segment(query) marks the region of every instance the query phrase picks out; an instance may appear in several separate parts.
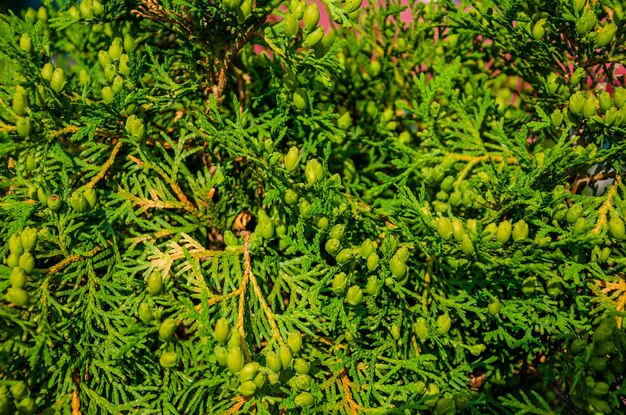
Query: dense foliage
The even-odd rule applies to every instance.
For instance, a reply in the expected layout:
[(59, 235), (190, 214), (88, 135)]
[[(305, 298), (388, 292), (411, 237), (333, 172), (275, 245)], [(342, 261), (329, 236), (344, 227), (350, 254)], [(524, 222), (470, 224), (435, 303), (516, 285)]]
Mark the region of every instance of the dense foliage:
[(402, 5), (397, 0), (364, 6), (359, 1), (249, 0), (60, 0), (38, 10), (0, 16), (0, 256), (0, 414), (61, 413), (274, 414), (278, 413), (459, 414), (606, 414), (626, 412), (624, 309), (626, 301), (625, 187), (623, 183), (626, 119), (624, 0), (514, 0)]

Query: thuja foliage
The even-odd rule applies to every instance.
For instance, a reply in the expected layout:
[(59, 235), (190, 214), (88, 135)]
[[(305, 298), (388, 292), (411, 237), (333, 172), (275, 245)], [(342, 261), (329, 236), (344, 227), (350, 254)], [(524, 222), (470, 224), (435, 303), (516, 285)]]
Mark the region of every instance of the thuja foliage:
[(624, 412), (626, 337), (622, 328), (626, 300), (623, 159), (626, 148), (625, 2), (616, 0), (488, 1), (403, 4), (330, 0), (317, 3), (274, 0), (85, 0), (60, 2), (0, 18), (0, 228), (3, 264), (0, 269), (0, 413), (119, 414), (123, 413), (224, 414), (248, 413), (445, 414), (461, 413), (604, 414)]

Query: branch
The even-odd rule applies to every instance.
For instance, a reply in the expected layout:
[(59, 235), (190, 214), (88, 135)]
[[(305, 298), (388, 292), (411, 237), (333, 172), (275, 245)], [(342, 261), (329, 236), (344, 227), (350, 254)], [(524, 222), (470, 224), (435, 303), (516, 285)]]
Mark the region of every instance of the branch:
[[(237, 55), (243, 46), (249, 42), (251, 37), (255, 34), (265, 22), (270, 12), (259, 17), (256, 23), (252, 26), (232, 45), (227, 45), (224, 59), (218, 67), (217, 74), (217, 85), (212, 86), (213, 94), (218, 104), (221, 102), (223, 93), (226, 87), (227, 79), (227, 71), (233, 57)], [(209, 110), (209, 103), (207, 99), (207, 113)]]
[(59, 271), (59, 270), (72, 263), (80, 260), (84, 258), (92, 257), (99, 252), (105, 248), (102, 247), (96, 247), (88, 251), (86, 255), (82, 255), (76, 254), (66, 258), (60, 262), (49, 268), (48, 274), (53, 274)]
[[(256, 278), (252, 272), (250, 267), (250, 263), (249, 252), (244, 248), (244, 256), (246, 264), (246, 269), (250, 269), (248, 275), (253, 288), (256, 295), (265, 313), (269, 323), (272, 330), (272, 337), (277, 340), (280, 345), (283, 345), (283, 340), (276, 322), (274, 314), (270, 307), (268, 305), (264, 297), (260, 287)], [(247, 232), (248, 236), (247, 237), (249, 240), (249, 232)]]
[(71, 415), (82, 415), (81, 411), (80, 410), (80, 400), (77, 389), (76, 391), (75, 389), (72, 395), (72, 410)]
[(578, 193), (579, 188), (584, 187), (590, 184), (593, 184), (597, 182), (612, 178), (615, 178), (616, 175), (614, 171), (610, 172), (603, 172), (590, 176), (582, 177), (576, 180), (573, 186), (571, 193), (576, 194)]
[(237, 328), (241, 336), (242, 348), (247, 360), (251, 360), (251, 356), (245, 341), (244, 319), (245, 309), (245, 294), (251, 267), (248, 246), (249, 245), (250, 233), (246, 232), (244, 235), (244, 241), (243, 250), (244, 254), (245, 268), (241, 284), (238, 291), (239, 299), (238, 311)]
[(350, 409), (350, 413), (353, 415), (357, 415), (359, 410), (364, 412), (365, 408), (359, 405), (352, 397), (350, 387), (350, 383), (344, 366), (340, 372), (340, 376), (346, 400), (348, 404)]
[(115, 157), (119, 151), (122, 145), (122, 141), (118, 141), (117, 143), (111, 152), (110, 156), (101, 168), (97, 175), (93, 177), (85, 187), (89, 188), (93, 188), (98, 181), (106, 174), (106, 172), (111, 166), (114, 163)]
[(599, 218), (597, 223), (592, 232), (597, 235), (601, 232), (603, 227), (607, 221), (607, 213), (612, 206), (612, 200), (616, 193), (619, 184), (620, 176), (616, 176), (614, 181), (612, 185), (607, 194), (606, 200), (603, 203), (599, 210)]
[(188, 35), (192, 35), (193, 33), (192, 26), (193, 28), (193, 23), (188, 17), (170, 10), (166, 10), (155, 0), (142, 0), (143, 5), (141, 5), (136, 9), (131, 10), (131, 13), (137, 17), (142, 17), (150, 20), (159, 21), (173, 26), (177, 26)]
[(243, 397), (239, 397), (239, 398), (235, 403), (228, 411), (224, 412), (224, 415), (233, 415), (238, 413), (240, 408), (249, 400)]

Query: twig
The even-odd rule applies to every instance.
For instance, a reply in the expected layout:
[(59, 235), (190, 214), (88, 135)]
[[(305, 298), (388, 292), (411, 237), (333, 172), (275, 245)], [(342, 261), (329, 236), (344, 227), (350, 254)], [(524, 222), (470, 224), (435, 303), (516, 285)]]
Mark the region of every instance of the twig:
[[(470, 156), (468, 155), (459, 154), (455, 155), (455, 159), (459, 161), (464, 161), (468, 162), (467, 166), (460, 172), (456, 181), (456, 185), (460, 184), (475, 165), (481, 162), (489, 161), (490, 160), (496, 162), (503, 162), (506, 157), (499, 155)], [(507, 162), (511, 164), (517, 164), (518, 162), (515, 157), (510, 156), (506, 158)]]
[(244, 276), (242, 280), (239, 307), (239, 316), (240, 332), (243, 338), (243, 311), (245, 291), (245, 284), (250, 282), (255, 293), (267, 318), (272, 330), (272, 337), (278, 341), (281, 346), (284, 342), (280, 333), (274, 314), (268, 305), (266, 301), (256, 278), (252, 272), (251, 261), (249, 250), (250, 231), (243, 231), (244, 243), (243, 247), (244, 261)]
[(78, 390), (74, 390), (73, 394), (72, 395), (72, 410), (71, 415), (82, 415), (81, 411), (80, 410), (80, 400), (78, 392)]
[[(218, 105), (221, 102), (223, 93), (226, 87), (227, 79), (227, 71), (230, 65), (232, 58), (237, 55), (243, 46), (248, 43), (251, 37), (256, 34), (260, 27), (264, 24), (269, 13), (259, 17), (256, 23), (246, 31), (246, 33), (233, 44), (229, 46), (227, 45), (225, 56), (222, 62), (218, 62), (217, 77), (217, 84), (213, 86), (212, 91)], [(207, 99), (207, 108), (206, 112), (208, 113), (209, 109), (209, 103)], [(211, 78), (215, 79), (215, 74), (212, 74)]]
[(599, 218), (597, 223), (592, 232), (597, 235), (601, 232), (603, 227), (607, 221), (607, 213), (611, 207), (613, 198), (617, 190), (620, 178), (620, 176), (616, 176), (614, 181), (612, 185), (607, 194), (606, 200), (603, 203), (599, 210)]
[(247, 399), (243, 397), (239, 397), (239, 398), (235, 403), (229, 410), (224, 413), (224, 415), (231, 415), (236, 414), (239, 410), (247, 401)]
[(344, 391), (345, 397), (350, 409), (350, 413), (353, 415), (357, 415), (359, 410), (362, 411), (365, 409), (353, 400), (350, 388), (350, 382), (346, 372), (345, 367), (342, 367), (340, 374), (342, 385)]
[(92, 178), (85, 187), (88, 188), (93, 188), (98, 181), (106, 174), (106, 172), (111, 166), (114, 162), (116, 156), (122, 146), (122, 142), (118, 141), (114, 148), (113, 148), (109, 157), (103, 165), (97, 175)]
[(238, 311), (237, 328), (241, 336), (242, 348), (247, 360), (252, 359), (245, 341), (244, 319), (245, 311), (245, 299), (246, 287), (249, 279), (250, 267), (250, 262), (248, 250), (249, 239), (250, 239), (249, 233), (244, 234), (244, 242), (243, 249), (245, 261), (245, 268), (240, 287), (238, 291), (239, 299)]
[(48, 274), (53, 274), (57, 272), (61, 269), (73, 262), (79, 261), (83, 258), (88, 257), (92, 257), (103, 249), (103, 247), (96, 247), (87, 252), (87, 255), (84, 256), (76, 254), (66, 258), (60, 262), (49, 268)]
[(193, 24), (188, 17), (170, 10), (166, 10), (155, 0), (142, 0), (143, 5), (139, 6), (137, 9), (131, 10), (131, 13), (137, 17), (142, 17), (151, 20), (160, 21), (165, 23), (169, 23), (173, 26), (177, 26), (182, 29), (182, 31), (189, 35), (193, 35), (193, 29), (192, 31)]
[(56, 138), (56, 137), (64, 135), (67, 133), (75, 133), (79, 131), (79, 127), (75, 126), (76, 125), (71, 125), (69, 126), (64, 128), (60, 130), (56, 131), (51, 134), (52, 138)]
[[(269, 323), (272, 330), (272, 337), (277, 340), (279, 344), (283, 345), (283, 340), (276, 322), (274, 314), (268, 305), (262, 293), (259, 285), (254, 274), (250, 271), (249, 275), (250, 281), (257, 297), (265, 313)], [(244, 258), (246, 254), (246, 251), (244, 251)]]
[(591, 176), (582, 177), (576, 180), (573, 186), (572, 191), (573, 194), (577, 194), (579, 188), (604, 180), (612, 178), (615, 178), (616, 175), (615, 172), (602, 172)]
[(172, 189), (178, 198), (184, 205), (185, 210), (193, 213), (196, 209), (195, 205), (191, 202), (188, 199), (176, 182), (170, 180), (163, 172), (161, 175), (170, 185)]

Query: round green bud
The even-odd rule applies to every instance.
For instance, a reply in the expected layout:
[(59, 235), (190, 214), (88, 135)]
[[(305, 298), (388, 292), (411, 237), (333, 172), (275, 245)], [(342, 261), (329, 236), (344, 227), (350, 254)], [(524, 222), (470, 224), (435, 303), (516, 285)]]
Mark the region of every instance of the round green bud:
[(227, 366), (231, 373), (236, 374), (240, 372), (244, 365), (244, 357), (241, 348), (237, 347), (229, 348), (227, 360)]
[(176, 366), (178, 362), (178, 357), (176, 352), (164, 352), (161, 356), (159, 360), (159, 362), (163, 368), (172, 368)]
[(293, 14), (287, 14), (283, 20), (283, 31), (284, 35), (288, 38), (292, 38), (297, 35), (299, 29), (299, 25), (298, 20)]
[(35, 267), (35, 259), (31, 252), (24, 252), (19, 258), (18, 265), (25, 273), (29, 275), (34, 271)]
[(7, 256), (6, 263), (9, 268), (19, 267), (19, 261), (20, 255), (19, 255), (15, 253), (11, 253)]
[(613, 41), (618, 28), (615, 23), (611, 22), (603, 26), (598, 32), (595, 43), (597, 48), (602, 48), (606, 46)]
[(109, 105), (114, 103), (115, 101), (115, 94), (111, 87), (107, 86), (106, 86), (101, 89), (102, 99), (104, 103)]
[(349, 248), (344, 248), (335, 256), (335, 260), (336, 260), (338, 264), (343, 265), (349, 262), (353, 259), (353, 250)]
[(41, 74), (44, 79), (48, 81), (51, 81), (54, 70), (54, 66), (50, 63), (45, 63), (41, 70)]
[(616, 216), (612, 216), (609, 222), (609, 231), (612, 237), (619, 240), (624, 239), (626, 234), (624, 221), (620, 217)]
[(407, 267), (405, 262), (400, 256), (394, 255), (390, 261), (390, 269), (393, 276), (397, 279), (403, 278), (407, 271)]
[(335, 224), (331, 229), (329, 235), (330, 238), (340, 240), (343, 238), (345, 231), (345, 225), (343, 224)]
[(149, 304), (145, 303), (141, 303), (139, 306), (138, 311), (138, 315), (141, 321), (146, 324), (150, 323), (154, 318), (154, 314), (152, 308)]
[(25, 307), (28, 305), (29, 297), (28, 292), (21, 288), (14, 287), (10, 287), (5, 294), (5, 300), (10, 303), (12, 303), (20, 307)]
[(343, 130), (346, 130), (350, 128), (352, 124), (352, 121), (351, 116), (349, 112), (344, 112), (337, 120), (337, 127)]
[(465, 237), (461, 242), (460, 247), (461, 245), (461, 250), (465, 255), (470, 256), (474, 254), (475, 252), (474, 244), (469, 236), (465, 236)]
[(302, 334), (298, 332), (291, 332), (288, 336), (287, 343), (290, 347), (291, 351), (295, 354), (299, 353), (302, 347), (303, 342), (302, 338)]
[(247, 397), (254, 395), (257, 389), (257, 386), (254, 381), (250, 380), (245, 380), (247, 381), (242, 382), (240, 386), (238, 387), (238, 391), (242, 396)]
[(289, 172), (290, 172), (296, 169), (298, 165), (299, 161), (299, 151), (297, 147), (293, 146), (289, 150), (286, 156), (285, 157), (285, 169)]
[(147, 288), (148, 292), (152, 295), (156, 295), (160, 294), (163, 287), (163, 281), (161, 273), (157, 269), (148, 276), (147, 283)]
[(266, 367), (272, 371), (276, 373), (280, 372), (280, 371), (282, 367), (282, 363), (280, 357), (273, 351), (269, 351), (266, 355), (265, 357), (266, 361)]
[(568, 223), (573, 224), (580, 218), (583, 212), (583, 207), (579, 204), (575, 204), (571, 206), (570, 206), (566, 213), (565, 218)]
[(48, 207), (51, 211), (56, 212), (60, 210), (62, 206), (62, 200), (59, 195), (53, 194), (49, 196), (48, 195), (47, 204)]
[(283, 368), (289, 368), (292, 362), (293, 356), (292, 351), (289, 345), (288, 344), (284, 344), (280, 347), (278, 355), (281, 362), (282, 369)]
[(229, 352), (227, 348), (223, 346), (216, 346), (214, 350), (216, 357), (217, 364), (223, 367), (227, 366)]
[(490, 315), (494, 316), (498, 315), (501, 309), (501, 304), (496, 298), (495, 300), (490, 303), (489, 303), (487, 308)]
[(21, 235), (17, 233), (12, 235), (9, 239), (9, 243), (8, 244), (10, 253), (15, 253), (13, 254), (21, 255), (24, 251), (23, 246), (21, 240)]
[(127, 34), (124, 36), (123, 43), (124, 52), (129, 53), (133, 50), (135, 46), (135, 42), (134, 38), (131, 34)]
[[(304, 47), (309, 47), (309, 48), (313, 47), (319, 43), (322, 39), (324, 35), (324, 27), (320, 26), (306, 36), (302, 45)], [(316, 3), (311, 3), (314, 4)]]
[(115, 38), (112, 42), (110, 46), (109, 45), (108, 53), (112, 61), (117, 61), (120, 57), (121, 56), (123, 51), (122, 40), (121, 38)]
[(215, 325), (214, 330), (214, 337), (218, 343), (223, 344), (229, 339), (231, 332), (230, 323), (227, 319), (222, 317), (218, 319)]
[(333, 256), (337, 255), (337, 254), (341, 249), (341, 242), (337, 239), (330, 239), (326, 241), (325, 245), (325, 249), (327, 253)]
[(16, 267), (11, 270), (11, 271), (9, 279), (11, 286), (15, 288), (23, 288), (25, 285), (27, 280), (27, 276), (25, 272), (20, 267)]
[(316, 3), (310, 3), (305, 9), (303, 19), (305, 32), (309, 32), (313, 30), (317, 25), (320, 19), (320, 15), (318, 7)]
[(367, 259), (367, 267), (370, 272), (373, 271), (377, 268), (379, 261), (379, 255), (375, 253), (372, 253)]
[(298, 195), (294, 190), (290, 189), (286, 189), (285, 192), (285, 198), (284, 196), (285, 202), (289, 205), (295, 205), (298, 201), (299, 196)]
[(350, 304), (354, 306), (356, 306), (360, 304), (362, 300), (363, 294), (361, 289), (358, 285), (354, 285), (349, 288), (347, 293), (346, 296), (346, 301)]
[(332, 282), (332, 289), (334, 293), (338, 295), (342, 294), (345, 290), (348, 282), (348, 278), (347, 278), (345, 273), (341, 272), (336, 274), (335, 275)]
[(28, 101), (25, 92), (17, 90), (13, 97), (12, 107), (15, 114), (20, 115), (20, 116), (25, 114), (28, 107)]
[(30, 136), (32, 131), (30, 119), (27, 117), (19, 117), (16, 123), (16, 130), (19, 136), (25, 138), (31, 137)]
[(581, 114), (586, 101), (585, 97), (581, 92), (577, 92), (569, 97), (569, 110), (572, 114), (577, 115)]
[[(303, 89), (299, 88), (294, 91), (292, 95), (293, 103), (297, 110), (302, 111), (306, 109), (308, 105), (307, 101), (308, 101), (306, 93)], [(286, 170), (290, 171), (289, 169)]]
[(424, 342), (428, 339), (428, 329), (426, 321), (424, 317), (419, 317), (414, 324), (414, 329), (416, 334), (421, 341)]
[(294, 362), (294, 369), (297, 374), (308, 374), (310, 367), (309, 363), (305, 360), (301, 358), (297, 358)]
[(451, 239), (453, 235), (453, 231), (452, 224), (449, 218), (445, 217), (441, 217), (435, 220), (435, 224), (437, 232), (442, 239), (447, 240)]
[(315, 402), (315, 398), (314, 397), (311, 393), (307, 392), (301, 392), (300, 394), (295, 397), (294, 401), (295, 405), (299, 407), (306, 408), (313, 406)]
[(380, 283), (377, 277), (378, 276), (373, 275), (368, 277), (368, 280), (365, 287), (365, 292), (370, 295), (376, 295), (378, 292), (380, 285)]
[(529, 237), (528, 236), (529, 232), (529, 228), (525, 221), (522, 219), (514, 224), (512, 230), (512, 237), (514, 242), (516, 242), (524, 240)]
[(162, 321), (159, 327), (158, 333), (161, 340), (166, 341), (170, 339), (176, 330), (177, 324), (175, 320), (171, 318), (167, 318)]
[(259, 368), (259, 364), (256, 362), (251, 362), (244, 365), (239, 372), (239, 378), (241, 382), (247, 381), (249, 380), (253, 380), (257, 373)]
[(499, 242), (503, 244), (507, 242), (511, 236), (512, 231), (512, 227), (511, 223), (507, 220), (505, 220), (499, 223), (496, 233), (496, 240)]
[(437, 332), (440, 336), (445, 334), (450, 330), (451, 326), (451, 319), (448, 314), (445, 314), (438, 316), (436, 323), (437, 327)]
[(27, 33), (23, 33), (20, 38), (19, 43), (20, 49), (29, 54), (32, 52), (33, 48), (32, 40), (29, 34)]

